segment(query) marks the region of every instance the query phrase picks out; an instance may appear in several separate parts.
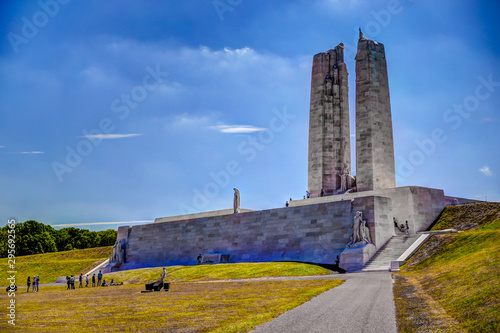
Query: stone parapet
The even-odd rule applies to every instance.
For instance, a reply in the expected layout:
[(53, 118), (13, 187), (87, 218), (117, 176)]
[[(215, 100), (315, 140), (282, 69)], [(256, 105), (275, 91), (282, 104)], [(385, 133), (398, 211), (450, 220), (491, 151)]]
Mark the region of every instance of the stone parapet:
[(408, 221), (411, 235), (419, 231), (426, 230), (435, 220), (446, 206), (445, 196), (443, 190), (416, 186), (406, 186), (387, 189), (381, 189), (368, 191), (348, 193), (340, 195), (336, 195), (312, 198), (300, 200), (294, 200), (289, 203), (291, 207), (311, 204), (351, 200), (362, 197), (369, 196), (391, 197), (392, 213), (399, 224), (404, 224)]
[[(220, 216), (233, 214), (234, 213), (234, 209), (226, 209), (224, 210), (219, 210), (204, 212), (189, 214), (173, 216), (157, 218), (154, 221), (154, 223), (161, 223), (166, 222), (186, 220), (199, 218), (206, 217)], [(255, 210), (247, 209), (240, 209), (240, 212), (250, 212)]]

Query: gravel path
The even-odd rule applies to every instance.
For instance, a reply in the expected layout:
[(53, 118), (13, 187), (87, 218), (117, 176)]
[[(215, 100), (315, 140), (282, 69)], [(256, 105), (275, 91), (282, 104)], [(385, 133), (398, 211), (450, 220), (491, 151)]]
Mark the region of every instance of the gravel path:
[(336, 278), (346, 279), (345, 283), (316, 297), (310, 301), (286, 313), (271, 321), (256, 328), (255, 333), (296, 333), (353, 332), (396, 333), (395, 308), (393, 298), (391, 272), (369, 272), (337, 275)]

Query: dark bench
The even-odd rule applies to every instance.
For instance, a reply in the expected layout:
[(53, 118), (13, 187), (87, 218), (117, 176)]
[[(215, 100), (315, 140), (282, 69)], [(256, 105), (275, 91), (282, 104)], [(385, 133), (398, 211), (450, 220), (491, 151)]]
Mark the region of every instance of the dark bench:
[(146, 290), (147, 291), (160, 291), (163, 287), (165, 291), (168, 291), (170, 287), (170, 283), (169, 282), (165, 282), (165, 283), (161, 280), (158, 281), (145, 284)]

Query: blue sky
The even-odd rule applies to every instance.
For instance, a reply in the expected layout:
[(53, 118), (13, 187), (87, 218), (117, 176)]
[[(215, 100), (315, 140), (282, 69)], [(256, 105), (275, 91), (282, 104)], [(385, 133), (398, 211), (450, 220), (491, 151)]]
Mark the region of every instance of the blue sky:
[(75, 226), (97, 230), (148, 221), (158, 217), (233, 207), (233, 187), (240, 188), (242, 208), (261, 209), (280, 207), (290, 198), (302, 198), (307, 188), (307, 153), (310, 82), (313, 55), (345, 42), (345, 56), (350, 76), (351, 134), (355, 126), (355, 50), (359, 26), (367, 37), (384, 43), (389, 70), (398, 186), (415, 185), (445, 189), (446, 195), (500, 201), (499, 115), (500, 95), (500, 30), (497, 16), (500, 6), (497, 1), (359, 0), (316, 0), (274, 1), (255, 0), (143, 1), (43, 0), (39, 1), (1, 1), (0, 106), (0, 226), (13, 216), (22, 222), (31, 218), (46, 224)]

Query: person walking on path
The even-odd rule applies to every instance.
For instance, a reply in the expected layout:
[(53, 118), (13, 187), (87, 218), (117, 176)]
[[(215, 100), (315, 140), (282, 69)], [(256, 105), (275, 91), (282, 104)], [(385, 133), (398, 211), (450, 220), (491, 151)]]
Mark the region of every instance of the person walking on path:
[(36, 288), (36, 276), (33, 276), (32, 283), (32, 292), (35, 292)]
[(36, 292), (39, 292), (39, 277), (37, 274), (36, 279)]
[(92, 287), (95, 287), (95, 281), (96, 283), (95, 278), (95, 272), (92, 277)]
[(74, 283), (75, 285), (75, 279), (73, 275), (71, 275), (70, 280), (71, 289), (75, 289)]
[(83, 274), (81, 273), (79, 277), (79, 288), (83, 288), (83, 283), (82, 285), (83, 279)]
[(87, 273), (86, 278), (86, 283), (85, 287), (88, 287), (89, 280), (88, 275)]
[(406, 235), (409, 235), (409, 228), (408, 221), (406, 221), (406, 232), (405, 230)]
[(101, 269), (98, 274), (98, 279), (97, 286), (100, 286), (102, 282), (102, 274)]
[(67, 284), (67, 290), (71, 289), (70, 288), (70, 277), (68, 276), (66, 276)]
[(27, 292), (29, 292), (29, 290), (31, 283), (30, 276), (28, 276), (27, 281)]

